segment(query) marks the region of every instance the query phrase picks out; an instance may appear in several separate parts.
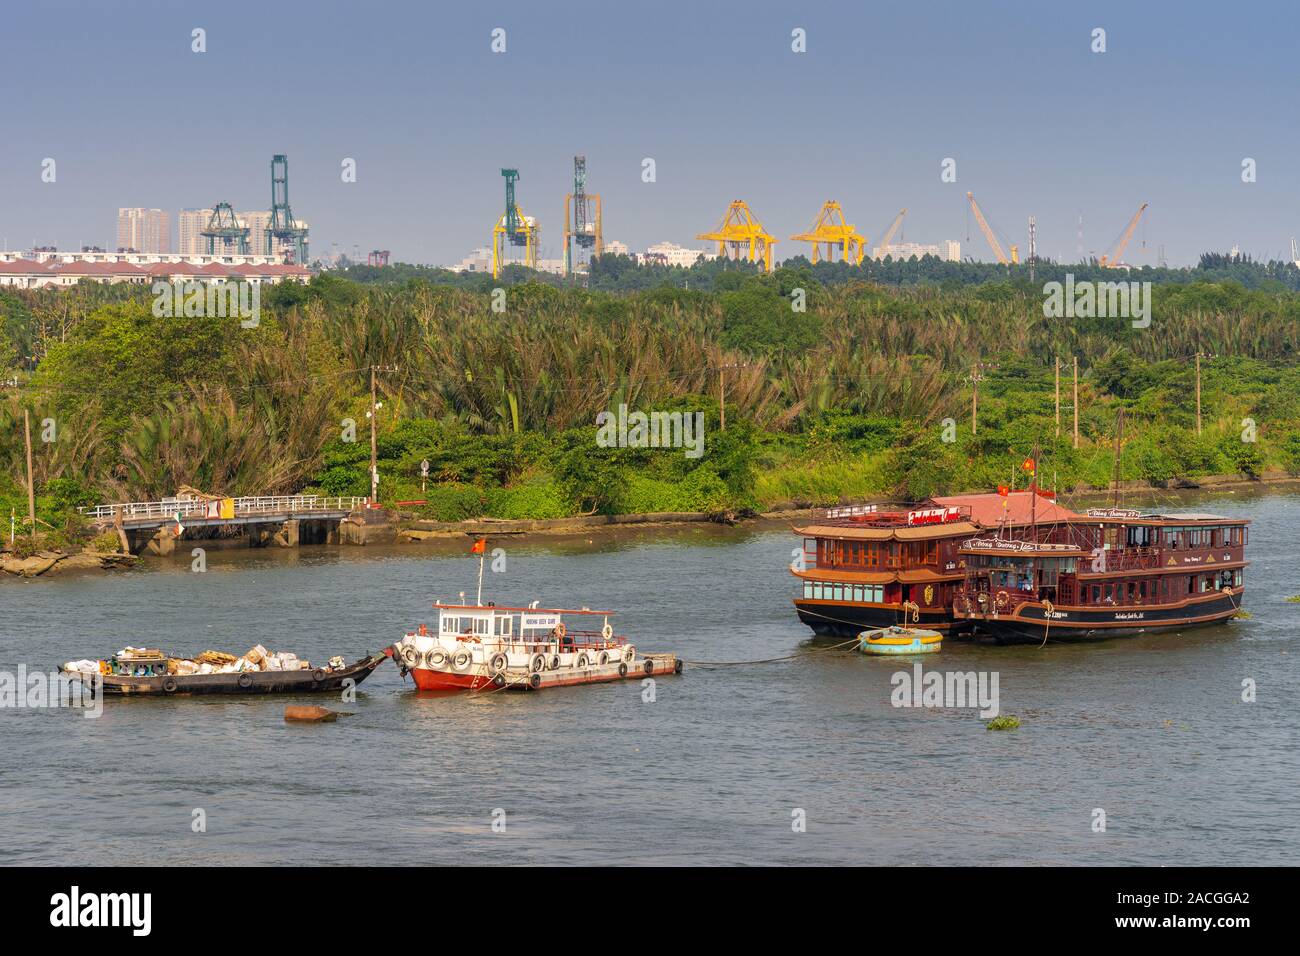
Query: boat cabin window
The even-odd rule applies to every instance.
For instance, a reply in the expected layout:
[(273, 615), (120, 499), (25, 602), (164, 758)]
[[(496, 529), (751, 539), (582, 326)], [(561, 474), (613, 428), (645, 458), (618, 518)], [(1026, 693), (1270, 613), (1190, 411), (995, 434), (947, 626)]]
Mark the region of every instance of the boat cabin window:
[(1152, 544), (1153, 531), (1158, 531), (1158, 529), (1154, 529), (1149, 526), (1141, 525), (1143, 526), (1129, 526), (1127, 529), (1127, 545), (1131, 547), (1148, 547)]
[(507, 614), (495, 616), (494, 625), (494, 632), (495, 636), (509, 638), (512, 630), (512, 617)]
[(521, 613), (519, 638), (525, 642), (549, 640), (553, 629), (561, 622), (561, 616), (553, 613)]

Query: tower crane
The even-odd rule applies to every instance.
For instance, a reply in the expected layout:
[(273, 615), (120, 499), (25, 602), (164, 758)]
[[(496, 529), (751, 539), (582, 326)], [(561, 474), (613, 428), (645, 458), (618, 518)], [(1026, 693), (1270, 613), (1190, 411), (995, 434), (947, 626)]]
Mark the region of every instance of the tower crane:
[(1004, 251), (993, 230), (989, 225), (973, 196), (973, 193), (968, 191), (967, 198), (978, 225), (1000, 264), (1004, 265), (1015, 264), (1019, 262), (1018, 245), (1010, 244), (1010, 258)]
[(1150, 204), (1143, 202), (1122, 233), (1109, 256), (1104, 254), (1100, 257), (1099, 264), (1104, 267), (1118, 267), (1121, 263), (1121, 257), (1136, 228), (1145, 210)]

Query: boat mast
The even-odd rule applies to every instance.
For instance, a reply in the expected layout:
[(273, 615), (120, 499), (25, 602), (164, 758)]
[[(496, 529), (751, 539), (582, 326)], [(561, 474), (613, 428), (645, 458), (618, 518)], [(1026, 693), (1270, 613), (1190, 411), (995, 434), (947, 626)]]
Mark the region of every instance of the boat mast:
[(1117, 410), (1114, 464), (1114, 483), (1112, 507), (1118, 509), (1120, 497), (1121, 464), (1124, 411), (1122, 407)]
[(476, 600), (476, 606), (482, 606), (481, 597), (483, 571), (486, 549), (485, 547), (480, 553), (480, 565), (478, 573), (478, 582)]
[(1031, 501), (1031, 539), (1037, 544), (1036, 515), (1036, 506), (1038, 494), (1037, 477), (1037, 473), (1039, 466), (1039, 445), (1035, 443), (1032, 462), (1033, 466), (1030, 485)]

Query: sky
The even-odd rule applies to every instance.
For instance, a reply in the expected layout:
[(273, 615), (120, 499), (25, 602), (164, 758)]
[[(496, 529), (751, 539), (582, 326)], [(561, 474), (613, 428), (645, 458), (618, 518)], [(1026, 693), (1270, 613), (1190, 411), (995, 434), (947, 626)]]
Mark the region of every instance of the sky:
[[(778, 242), (778, 260), (808, 250), (787, 237), (810, 227), (823, 201), (834, 198), (873, 243), (903, 206), (905, 241), (960, 240), (964, 255), (993, 259), (965, 204), (970, 189), (1001, 237), (1027, 253), (1027, 217), (1036, 216), (1040, 256), (1077, 262), (1081, 215), (1085, 256), (1107, 252), (1142, 201), (1151, 203), (1123, 258), (1134, 264), (1191, 264), (1206, 250), (1289, 258), (1290, 238), (1300, 232), (1294, 43), (1300, 4), (1180, 2), (839, 2), (754, 0), (503, 2), (191, 2), (35, 2), (6, 4), (0, 22), (5, 118), (0, 127), (0, 245), (114, 246), (118, 206), (160, 207), (175, 212), (228, 200), (238, 210), (270, 208), (270, 156), (287, 153), (293, 213), (310, 223), (312, 254), (390, 249), (395, 261), (447, 264), (486, 244), (505, 203), (501, 167), (519, 169), (518, 203), (541, 223), (541, 256), (558, 259), (574, 154), (586, 154), (589, 190), (603, 196), (605, 236), (639, 250), (662, 240), (697, 247), (696, 234), (716, 227), (731, 200), (742, 197)], [(192, 52), (193, 29), (206, 30), (206, 53)], [(940, 180), (945, 158), (956, 160), (956, 182)], [(40, 179), (45, 158), (55, 159), (56, 182)], [(794, 29), (806, 31), (806, 52), (792, 51)], [(356, 182), (343, 182), (341, 163), (356, 161)], [(496, 28), (505, 30), (505, 53), (491, 51)], [(642, 181), (643, 159), (655, 161), (655, 182)], [(1242, 182), (1242, 162), (1254, 159), (1256, 180)], [(1096, 28), (1105, 29), (1105, 53), (1092, 52)]]

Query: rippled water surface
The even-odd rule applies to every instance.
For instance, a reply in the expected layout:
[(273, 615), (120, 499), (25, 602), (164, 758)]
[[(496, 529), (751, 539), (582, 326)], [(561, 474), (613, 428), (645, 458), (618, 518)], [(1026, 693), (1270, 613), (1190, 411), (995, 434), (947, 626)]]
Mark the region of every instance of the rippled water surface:
[[(794, 618), (788, 561), (796, 540), (785, 528), (699, 528), (553, 541), (502, 539), (508, 569), (485, 575), (485, 601), (615, 607), (620, 628), (643, 650), (673, 650), (691, 661), (741, 661), (795, 655), (793, 661), (688, 671), (656, 681), (656, 700), (644, 703), (639, 681), (525, 694), (418, 696), (388, 663), (365, 682), (352, 705), (306, 697), (109, 701), (100, 720), (66, 710), (0, 709), (0, 863), (527, 863), (1234, 864), (1295, 863), (1300, 844), (1297, 679), (1300, 606), (1284, 600), (1300, 591), (1296, 543), (1300, 496), (1188, 498), (1180, 504), (1253, 518), (1246, 602), (1253, 618), (1214, 628), (1082, 645), (1007, 648), (949, 641), (925, 669), (997, 671), (1002, 710), (1023, 720), (1015, 732), (989, 732), (975, 711), (899, 709), (890, 706), (890, 675), (910, 665), (827, 649)], [(189, 558), (150, 562), (129, 574), (0, 581), (0, 668), (41, 667), (134, 644), (191, 652), (211, 647), (240, 653), (256, 642), (318, 660), (379, 650), (417, 623), (434, 621), (430, 602), (472, 592), (477, 566), (459, 541), (452, 546), (208, 552), (208, 573), (190, 573)], [(326, 702), (355, 714), (331, 725), (285, 725), (281, 715), (289, 702)], [(1240, 700), (1247, 677), (1259, 687), (1256, 703)], [(206, 813), (207, 833), (190, 830), (195, 808)], [(1091, 831), (1095, 807), (1106, 813), (1106, 833)], [(806, 813), (807, 832), (792, 832), (794, 811)], [(505, 832), (491, 830), (496, 809), (505, 811)]]

